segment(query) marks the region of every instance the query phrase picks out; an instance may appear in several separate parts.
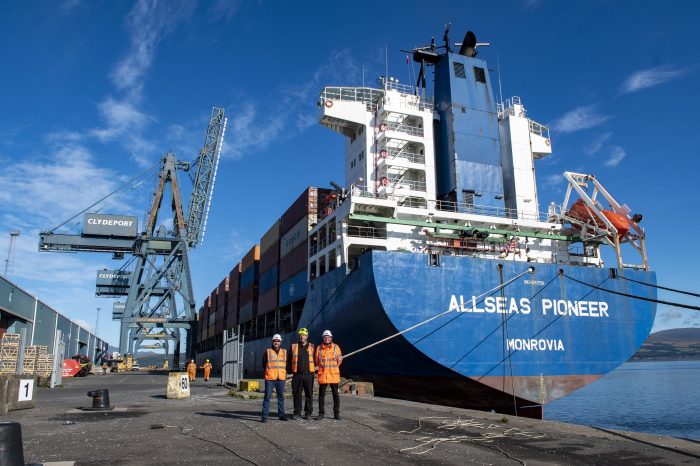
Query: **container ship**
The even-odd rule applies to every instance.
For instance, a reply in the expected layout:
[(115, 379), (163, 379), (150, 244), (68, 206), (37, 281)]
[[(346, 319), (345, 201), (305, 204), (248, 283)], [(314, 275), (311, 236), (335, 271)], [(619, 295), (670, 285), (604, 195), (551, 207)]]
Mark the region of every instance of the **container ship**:
[[(561, 204), (551, 203), (541, 210), (536, 185), (535, 162), (553, 153), (549, 129), (530, 118), (520, 97), (497, 101), (486, 61), (478, 57), (480, 45), (469, 31), (461, 44), (452, 45), (446, 31), (443, 45), (432, 44), (412, 50), (413, 60), (421, 67), (415, 87), (386, 76), (379, 78), (377, 87), (324, 87), (317, 102), (320, 124), (345, 138), (345, 180), (329, 189), (308, 187), (212, 292), (199, 311), (196, 349), (198, 360), (207, 357), (221, 365), (222, 331), (232, 328), (245, 338), (244, 363), (247, 376), (259, 376), (261, 356), (274, 333), (282, 333), (286, 345), (294, 341), (296, 328), (308, 327), (312, 342), (318, 342), (323, 329), (330, 329), (347, 356), (340, 371), (344, 377), (372, 382), (377, 395), (542, 418), (545, 404), (599, 379), (632, 356), (649, 335), (655, 316), (656, 278), (648, 265), (642, 217), (617, 200), (594, 175), (565, 172), (561, 180), (567, 191)], [(431, 87), (426, 85), (428, 73), (434, 75)]]

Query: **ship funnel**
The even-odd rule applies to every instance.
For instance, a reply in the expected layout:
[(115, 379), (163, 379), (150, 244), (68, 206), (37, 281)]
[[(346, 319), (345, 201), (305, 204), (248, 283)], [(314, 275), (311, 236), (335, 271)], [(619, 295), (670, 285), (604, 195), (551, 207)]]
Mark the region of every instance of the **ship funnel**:
[(475, 35), (472, 31), (468, 31), (465, 35), (460, 48), (459, 53), (461, 55), (469, 57), (474, 57), (476, 54), (476, 50), (477, 40)]

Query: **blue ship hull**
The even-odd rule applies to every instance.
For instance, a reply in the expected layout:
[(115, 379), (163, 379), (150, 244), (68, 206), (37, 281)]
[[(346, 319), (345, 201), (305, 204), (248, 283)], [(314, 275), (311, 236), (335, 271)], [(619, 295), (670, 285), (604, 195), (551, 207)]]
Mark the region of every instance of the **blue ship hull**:
[[(426, 255), (400, 252), (369, 251), (361, 257), (355, 270), (347, 276), (343, 267), (311, 281), (299, 326), (309, 328), (312, 341), (317, 341), (325, 328), (332, 329), (334, 339), (346, 354), (422, 322), (449, 309), (448, 314), (384, 343), (345, 359), (341, 372), (344, 377), (374, 382), (376, 394), (477, 409), (488, 409), (525, 416), (542, 417), (542, 405), (596, 380), (630, 358), (645, 341), (653, 325), (656, 303), (623, 297), (574, 282), (559, 272), (584, 282), (636, 296), (656, 298), (655, 288), (615, 277), (620, 275), (653, 285), (657, 282), (652, 272), (489, 260), (465, 257), (442, 256), (440, 266), (430, 266)], [(484, 300), (472, 299), (523, 272), (531, 265), (536, 269)], [(250, 342), (265, 347), (269, 341)]]

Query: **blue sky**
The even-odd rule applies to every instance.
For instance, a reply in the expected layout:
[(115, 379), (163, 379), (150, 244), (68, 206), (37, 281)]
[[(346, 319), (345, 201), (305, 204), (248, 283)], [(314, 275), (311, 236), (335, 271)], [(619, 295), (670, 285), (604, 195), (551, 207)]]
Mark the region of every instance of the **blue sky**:
[[(111, 320), (111, 300), (94, 298), (95, 269), (120, 265), (106, 255), (37, 253), (38, 231), (59, 224), (146, 167), (171, 148), (181, 159), (191, 160), (201, 146), (211, 106), (224, 106), (229, 116), (226, 144), (218, 175), (205, 243), (191, 254), (194, 286), (199, 303), (306, 186), (343, 180), (343, 138), (317, 125), (316, 98), (323, 85), (358, 85), (373, 82), (383, 72), (386, 47), (390, 74), (408, 84), (410, 71), (401, 50), (428, 43), (432, 35), (440, 42), (444, 23), (452, 22), (452, 40), (458, 42), (468, 28), (493, 45), (481, 52), (495, 76), (498, 56), (504, 96), (520, 95), (532, 119), (551, 126), (554, 155), (537, 163), (541, 209), (551, 200), (561, 202), (564, 193), (563, 170), (594, 173), (617, 198), (645, 216), (650, 262), (662, 285), (699, 291), (700, 248), (694, 235), (700, 225), (698, 125), (700, 60), (695, 27), (700, 5), (693, 2), (590, 1), (430, 2), (312, 2), (232, 1), (186, 2), (116, 2), (68, 0), (29, 2), (0, 1), (0, 161), (0, 251), (4, 260), (11, 230), (20, 229), (12, 279), (66, 315), (94, 328), (96, 307), (102, 307), (98, 334), (116, 345), (119, 325)], [(108, 205), (105, 212), (142, 214), (155, 181), (151, 178), (132, 192)], [(699, 313), (660, 307), (655, 330), (700, 325)], [(661, 298), (686, 301), (667, 292)]]

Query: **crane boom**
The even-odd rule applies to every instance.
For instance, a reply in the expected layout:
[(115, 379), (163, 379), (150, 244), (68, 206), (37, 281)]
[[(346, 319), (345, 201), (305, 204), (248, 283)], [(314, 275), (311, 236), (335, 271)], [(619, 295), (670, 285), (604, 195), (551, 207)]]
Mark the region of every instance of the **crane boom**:
[(197, 171), (193, 181), (193, 187), (187, 213), (187, 240), (188, 246), (193, 247), (202, 242), (204, 238), (208, 216), (213, 190), (227, 122), (223, 108), (213, 107), (203, 146), (198, 157), (192, 164), (197, 166)]

